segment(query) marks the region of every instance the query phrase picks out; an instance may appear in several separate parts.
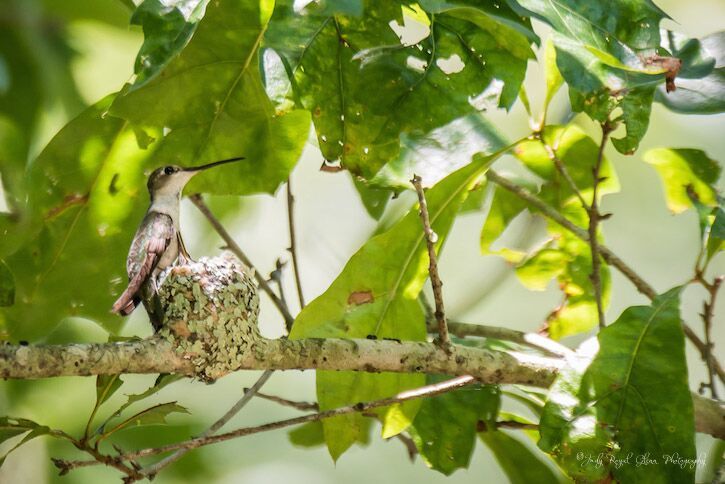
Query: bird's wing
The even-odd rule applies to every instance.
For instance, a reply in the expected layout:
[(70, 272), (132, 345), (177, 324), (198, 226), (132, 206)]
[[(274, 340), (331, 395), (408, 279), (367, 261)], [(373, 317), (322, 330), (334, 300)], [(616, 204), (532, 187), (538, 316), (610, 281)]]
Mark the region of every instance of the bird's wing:
[(152, 273), (155, 267), (175, 235), (175, 231), (172, 219), (168, 215), (154, 212), (150, 212), (146, 217), (152, 217), (152, 220), (146, 220), (141, 224), (144, 229), (143, 234), (137, 234), (131, 248), (127, 264), (127, 269), (129, 276), (129, 284), (124, 292), (113, 305), (112, 311), (125, 315), (131, 314), (137, 303), (137, 294), (144, 283)]

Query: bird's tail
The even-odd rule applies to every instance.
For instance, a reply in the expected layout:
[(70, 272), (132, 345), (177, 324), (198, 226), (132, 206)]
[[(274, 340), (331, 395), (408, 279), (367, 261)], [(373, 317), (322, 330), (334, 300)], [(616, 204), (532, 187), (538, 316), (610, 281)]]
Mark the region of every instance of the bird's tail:
[(117, 299), (112, 308), (112, 312), (119, 314), (123, 316), (128, 316), (133, 312), (140, 302), (141, 298), (136, 295), (130, 293), (128, 289)]

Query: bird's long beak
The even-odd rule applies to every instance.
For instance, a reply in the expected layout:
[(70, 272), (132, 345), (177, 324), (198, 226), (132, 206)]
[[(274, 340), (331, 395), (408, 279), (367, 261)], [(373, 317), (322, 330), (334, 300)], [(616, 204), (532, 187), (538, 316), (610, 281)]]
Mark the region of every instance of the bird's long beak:
[(237, 157), (218, 161), (199, 166), (195, 167), (184, 168), (183, 171), (186, 172), (198, 173), (199, 172), (216, 166), (246, 159), (243, 157)]

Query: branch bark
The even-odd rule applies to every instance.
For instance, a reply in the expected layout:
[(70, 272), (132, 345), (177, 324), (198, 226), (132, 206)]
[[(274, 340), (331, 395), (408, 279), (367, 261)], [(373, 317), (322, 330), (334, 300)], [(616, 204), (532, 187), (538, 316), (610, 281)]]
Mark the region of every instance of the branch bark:
[[(453, 376), (470, 376), (485, 384), (521, 384), (545, 388), (551, 384), (564, 363), (561, 358), (547, 358), (514, 352), (505, 352), (453, 344), (445, 349), (434, 343), (411, 341), (356, 339), (264, 339), (256, 329), (258, 300), (254, 283), (229, 258), (208, 259), (173, 269), (158, 294), (166, 313), (165, 327), (153, 338), (119, 343), (21, 346), (0, 344), (0, 377), (29, 379), (62, 376), (107, 375), (122, 373), (174, 373), (212, 380), (237, 370), (298, 370), (309, 369), (442, 374)], [(703, 405), (703, 397), (694, 395), (699, 430), (715, 435), (725, 435), (725, 409), (715, 404)]]

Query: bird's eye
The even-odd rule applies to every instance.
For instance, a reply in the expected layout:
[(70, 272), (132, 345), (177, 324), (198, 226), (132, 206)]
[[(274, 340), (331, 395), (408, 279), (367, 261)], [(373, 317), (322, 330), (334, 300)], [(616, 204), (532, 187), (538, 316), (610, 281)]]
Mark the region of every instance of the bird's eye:
[(170, 175), (174, 173), (175, 171), (175, 170), (172, 166), (168, 166), (164, 168), (164, 172), (166, 175)]

